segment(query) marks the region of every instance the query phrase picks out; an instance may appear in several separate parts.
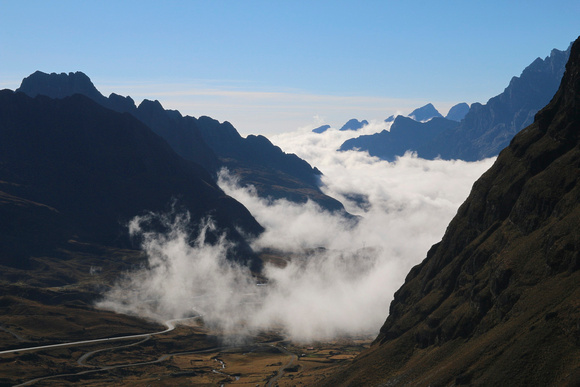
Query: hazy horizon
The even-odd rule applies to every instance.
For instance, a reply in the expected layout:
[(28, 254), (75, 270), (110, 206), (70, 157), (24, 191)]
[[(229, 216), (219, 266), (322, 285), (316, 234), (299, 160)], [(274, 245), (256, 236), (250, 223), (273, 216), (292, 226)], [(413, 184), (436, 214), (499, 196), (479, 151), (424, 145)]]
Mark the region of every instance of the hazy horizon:
[(577, 22), (580, 11), (580, 4), (572, 1), (509, 3), (495, 1), (483, 3), (447, 2), (439, 3), (379, 1), (362, 2), (306, 2), (276, 3), (257, 1), (238, 3), (225, 1), (169, 3), (162, 7), (150, 1), (129, 1), (120, 3), (15, 1), (0, 0), (0, 44), (3, 60), (0, 70), (0, 88), (16, 89), (23, 78), (38, 70), (50, 73), (83, 71), (103, 94), (129, 95), (137, 101), (144, 99), (158, 100), (166, 107), (196, 117), (203, 115), (232, 123), (242, 135), (255, 134), (274, 135), (321, 123), (338, 127), (351, 118), (379, 121), (398, 112), (405, 114), (430, 102), (443, 114), (455, 103), (486, 103), (488, 99), (502, 92), (509, 82), (537, 57), (547, 57), (554, 48), (564, 50), (578, 36)]

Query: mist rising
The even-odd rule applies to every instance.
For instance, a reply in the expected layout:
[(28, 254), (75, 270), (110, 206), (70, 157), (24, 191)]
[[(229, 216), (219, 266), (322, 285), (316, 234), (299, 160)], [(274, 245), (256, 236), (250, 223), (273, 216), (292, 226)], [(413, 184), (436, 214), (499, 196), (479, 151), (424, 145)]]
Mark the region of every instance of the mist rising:
[[(251, 334), (258, 329), (281, 328), (291, 339), (302, 341), (329, 339), (340, 335), (375, 334), (384, 321), (393, 293), (399, 288), (410, 268), (424, 259), (430, 246), (440, 240), (447, 225), (469, 193), (472, 183), (492, 164), (493, 159), (472, 163), (460, 161), (422, 160), (409, 153), (390, 164), (356, 151), (340, 152), (335, 151), (344, 140), (353, 134), (331, 129), (321, 135), (306, 129), (278, 136), (271, 140), (287, 152), (295, 153), (323, 171), (324, 192), (342, 201), (349, 212), (358, 218), (351, 219), (325, 211), (312, 202), (303, 204), (259, 198), (251, 187), (240, 187), (236, 179), (224, 170), (218, 182), (224, 191), (245, 205), (266, 230), (252, 245), (258, 251), (269, 249), (283, 252), (290, 258), (284, 266), (267, 264), (264, 269), (267, 285), (258, 285), (248, 270), (225, 259), (227, 249), (236, 248), (224, 237), (214, 244), (205, 243), (203, 236), (211, 221), (196, 230), (192, 230), (185, 215), (157, 216), (172, 227), (170, 232), (161, 234), (148, 230), (146, 218), (134, 219), (130, 232), (143, 240), (142, 246), (148, 257), (148, 267), (130, 273), (109, 292), (98, 306), (162, 320), (200, 314), (208, 324), (226, 331), (244, 326), (244, 333)], [(386, 124), (370, 124), (363, 131), (381, 130)]]

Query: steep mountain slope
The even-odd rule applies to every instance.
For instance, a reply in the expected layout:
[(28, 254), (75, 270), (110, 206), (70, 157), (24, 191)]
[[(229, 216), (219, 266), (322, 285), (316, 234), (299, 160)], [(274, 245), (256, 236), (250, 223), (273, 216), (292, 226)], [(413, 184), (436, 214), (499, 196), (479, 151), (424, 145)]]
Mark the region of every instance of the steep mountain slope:
[(260, 195), (266, 197), (285, 198), (303, 203), (310, 198), (329, 210), (343, 210), (342, 203), (323, 194), (319, 188), (319, 179), (321, 172), (293, 154), (287, 154), (272, 144), (264, 136), (250, 136), (243, 138), (229, 122), (221, 123), (208, 117), (197, 118), (182, 115), (177, 111), (167, 110), (157, 101), (145, 100), (137, 107), (131, 97), (123, 97), (113, 93), (107, 98), (100, 93), (86, 75), (80, 72), (65, 74), (48, 74), (38, 71), (23, 80), (21, 86), (17, 90), (31, 96), (44, 95), (54, 98), (61, 98), (77, 93), (85, 95), (103, 106), (119, 112), (127, 112), (137, 118), (166, 140), (173, 149), (182, 157), (200, 164), (214, 177), (223, 166), (239, 176), (242, 185), (254, 185)]
[(410, 271), (403, 286), (396, 292), (386, 321), (372, 347), (357, 359), (346, 373), (339, 375), (328, 385), (472, 385), (571, 386), (580, 384), (580, 256), (580, 42), (580, 38), (574, 43), (560, 88), (549, 105), (537, 114), (534, 123), (519, 133), (499, 156), (495, 164), (474, 185), (470, 195), (450, 224), (441, 242), (431, 248), (425, 260)]
[[(570, 47), (567, 51), (552, 50), (551, 54), (543, 60), (538, 58), (525, 69), (519, 77), (513, 77), (505, 91), (484, 104), (474, 103), (460, 123), (440, 130), (437, 136), (430, 138), (417, 137), (412, 143), (396, 144), (397, 138), (384, 136), (379, 140), (389, 142), (385, 145), (372, 141), (365, 135), (344, 143), (339, 149), (343, 150), (356, 149), (378, 154), (377, 148), (393, 149), (397, 150), (403, 147), (417, 152), (419, 157), (429, 159), (440, 157), (444, 159), (458, 159), (473, 161), (497, 155), (520, 130), (531, 124), (535, 114), (551, 100), (560, 83), (565, 65), (570, 53)], [(386, 160), (392, 160), (405, 152), (381, 154)]]
[(27, 255), (45, 253), (71, 239), (94, 242), (110, 246), (128, 246), (127, 223), (133, 217), (151, 211), (168, 211), (174, 200), (179, 208), (189, 211), (196, 222), (210, 215), (221, 230), (227, 231), (231, 238), (238, 241), (247, 258), (253, 258), (239, 231), (255, 235), (263, 230), (243, 205), (223, 193), (203, 168), (178, 156), (164, 140), (131, 115), (114, 112), (79, 94), (61, 99), (52, 99), (42, 96), (34, 98), (4, 89), (0, 94), (0, 211), (3, 232), (0, 236), (2, 240), (1, 264), (26, 266)]

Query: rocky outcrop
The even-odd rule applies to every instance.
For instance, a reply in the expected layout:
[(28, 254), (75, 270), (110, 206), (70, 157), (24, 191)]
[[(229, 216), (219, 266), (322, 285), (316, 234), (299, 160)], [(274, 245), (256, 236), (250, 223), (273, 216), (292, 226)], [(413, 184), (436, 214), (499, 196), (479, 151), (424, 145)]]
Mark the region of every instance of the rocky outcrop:
[(360, 121), (356, 119), (353, 118), (346, 122), (339, 130), (341, 131), (345, 131), (350, 130), (355, 131), (361, 129), (363, 126), (368, 125), (368, 121), (364, 120)]
[(468, 104), (466, 103), (460, 103), (458, 104), (453, 106), (445, 117), (446, 119), (459, 122), (464, 119), (464, 118), (467, 114), (468, 113), (470, 108)]
[(333, 379), (331, 385), (545, 385), (572, 386), (580, 383), (580, 310), (577, 303), (580, 298), (580, 96), (580, 39), (574, 43), (561, 85), (551, 102), (536, 115), (534, 123), (515, 136), (508, 147), (501, 152), (495, 164), (474, 185), (470, 195), (450, 224), (441, 242), (433, 246), (422, 263), (412, 269), (391, 303), (388, 317), (372, 347), (355, 360), (349, 370)]
[(435, 117), (443, 118), (443, 117), (431, 103), (429, 103), (422, 107), (416, 109), (407, 116), (419, 122), (425, 122)]
[(323, 133), (327, 130), (330, 129), (330, 125), (322, 125), (312, 130), (312, 132), (319, 134)]

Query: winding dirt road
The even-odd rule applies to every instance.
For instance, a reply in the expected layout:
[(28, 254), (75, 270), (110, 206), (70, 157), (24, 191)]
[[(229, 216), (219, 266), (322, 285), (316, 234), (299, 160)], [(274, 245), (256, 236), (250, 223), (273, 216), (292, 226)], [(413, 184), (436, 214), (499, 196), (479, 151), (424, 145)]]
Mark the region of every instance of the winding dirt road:
[(177, 322), (199, 318), (201, 316), (195, 316), (186, 318), (169, 320), (164, 323), (167, 327), (167, 329), (162, 331), (150, 333), (132, 335), (116, 337), (112, 337), (97, 339), (79, 341), (40, 346), (22, 348), (0, 351), (0, 355), (24, 352), (37, 350), (54, 348), (71, 346), (115, 341), (149, 337), (166, 333), (174, 330)]

